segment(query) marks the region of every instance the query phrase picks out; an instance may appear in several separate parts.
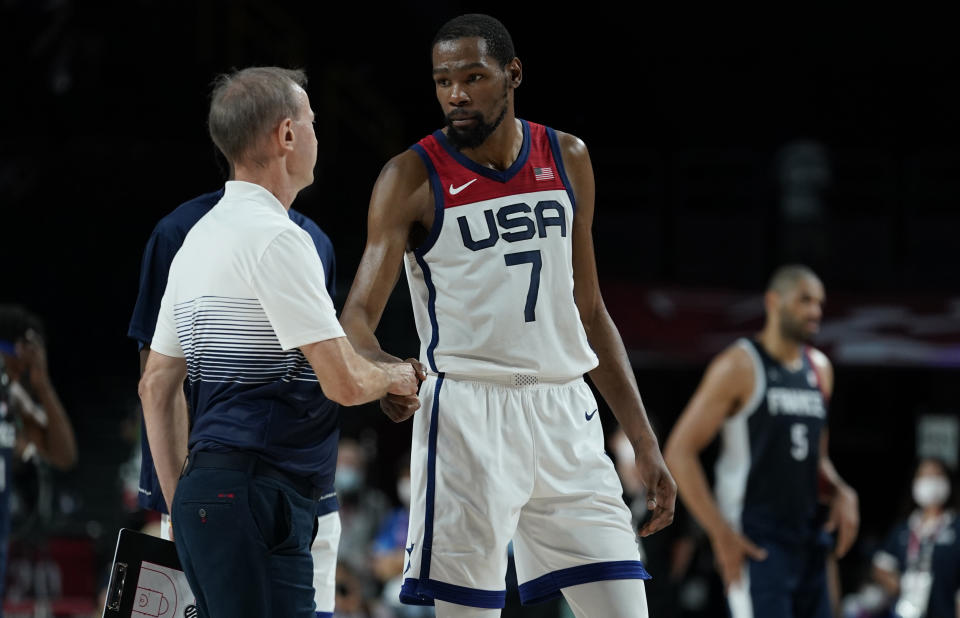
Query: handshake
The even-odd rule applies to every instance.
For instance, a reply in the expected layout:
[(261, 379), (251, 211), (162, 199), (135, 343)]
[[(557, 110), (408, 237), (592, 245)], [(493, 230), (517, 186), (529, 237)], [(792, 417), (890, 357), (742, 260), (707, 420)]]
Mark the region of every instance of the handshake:
[(417, 359), (409, 358), (401, 362), (379, 362), (380, 367), (387, 372), (390, 378), (390, 386), (386, 395), (380, 399), (381, 410), (394, 422), (403, 422), (412, 416), (420, 406), (417, 394), (420, 385), (426, 377), (426, 369)]

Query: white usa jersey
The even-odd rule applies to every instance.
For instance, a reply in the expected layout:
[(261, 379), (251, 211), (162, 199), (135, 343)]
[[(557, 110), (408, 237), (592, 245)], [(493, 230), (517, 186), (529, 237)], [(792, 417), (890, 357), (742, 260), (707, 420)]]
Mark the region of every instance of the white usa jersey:
[(573, 378), (596, 368), (598, 361), (587, 340), (574, 299), (572, 257), (575, 200), (563, 166), (556, 132), (541, 125), (523, 121), (523, 142), (518, 158), (508, 170), (500, 171), (482, 167), (454, 149), (440, 130), (412, 146), (427, 167), (435, 204), (434, 224), (424, 244), (406, 255), (405, 265), (421, 347), (421, 360), (434, 371), (480, 377), (527, 375), (548, 379)]

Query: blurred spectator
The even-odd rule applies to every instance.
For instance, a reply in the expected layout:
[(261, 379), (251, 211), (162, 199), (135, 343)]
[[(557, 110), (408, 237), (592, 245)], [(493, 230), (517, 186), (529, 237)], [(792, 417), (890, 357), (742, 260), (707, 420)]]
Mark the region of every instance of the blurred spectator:
[(409, 523), (410, 487), (409, 452), (397, 462), (396, 492), (399, 505), (390, 512), (383, 521), (372, 545), (372, 561), (373, 573), (383, 587), (381, 597), (384, 606), (390, 608), (398, 618), (419, 618), (435, 616), (432, 606), (405, 605), (400, 603), (399, 596), (405, 571), (409, 563), (405, 545)]
[(365, 586), (362, 577), (348, 564), (344, 562), (339, 562), (336, 571), (335, 601), (334, 618), (394, 618), (390, 612), (378, 604), (369, 602), (364, 591)]
[(342, 438), (339, 444), (335, 481), (334, 485), (340, 506), (340, 515), (342, 528), (337, 560), (347, 564), (364, 585), (364, 594), (371, 597), (377, 593), (377, 587), (372, 578), (370, 558), (370, 548), (380, 526), (390, 510), (390, 503), (383, 491), (367, 484), (368, 453), (360, 443), (350, 438)]
[(0, 305), (0, 598), (2, 598), (7, 556), (7, 546), (10, 530), (10, 503), (13, 460), (15, 456), (24, 461), (37, 457), (60, 470), (67, 470), (75, 464), (77, 456), (76, 443), (72, 427), (49, 376), (43, 326), (39, 318), (22, 307), (13, 305)]
[(905, 520), (896, 525), (882, 548), (874, 557), (874, 576), (893, 601), (894, 614), (900, 618), (956, 618), (960, 613), (960, 524), (950, 503), (952, 488), (950, 473), (945, 463), (936, 458), (924, 458), (917, 464), (912, 487), (912, 496), (916, 507)]
[[(707, 594), (688, 593), (681, 604), (681, 593), (684, 580), (690, 569), (697, 548), (696, 535), (699, 530), (691, 527), (689, 518), (683, 517), (682, 508), (675, 510), (674, 524), (653, 535), (640, 540), (642, 558), (655, 579), (648, 582), (646, 587), (649, 612), (651, 616), (666, 618), (679, 616), (683, 605), (692, 605), (689, 609), (701, 609), (707, 602)], [(618, 427), (608, 438), (608, 450), (612, 455), (624, 492), (624, 501), (632, 512), (634, 529), (639, 530), (649, 516), (646, 503), (646, 494), (637, 469), (634, 450), (623, 430)]]

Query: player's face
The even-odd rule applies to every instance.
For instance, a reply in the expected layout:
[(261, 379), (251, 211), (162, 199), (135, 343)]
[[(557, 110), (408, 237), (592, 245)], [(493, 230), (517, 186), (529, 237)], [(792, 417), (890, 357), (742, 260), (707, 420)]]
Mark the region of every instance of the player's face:
[(799, 342), (810, 342), (819, 330), (825, 298), (825, 293), (822, 283), (817, 279), (809, 277), (801, 277), (790, 291), (786, 292), (782, 297), (779, 315), (781, 334), (787, 339)]
[(433, 74), (437, 96), (443, 111), (449, 140), (458, 149), (479, 147), (503, 121), (511, 104), (511, 76), (497, 61), (486, 53), (486, 41), (478, 36), (439, 42), (433, 49)]
[(291, 173), (301, 181), (304, 187), (310, 185), (314, 179), (314, 170), (317, 158), (317, 140), (314, 128), (314, 113), (311, 108), (307, 94), (301, 87), (295, 86), (298, 103), (298, 114), (294, 122), (295, 141), (294, 146), (294, 154), (292, 161)]

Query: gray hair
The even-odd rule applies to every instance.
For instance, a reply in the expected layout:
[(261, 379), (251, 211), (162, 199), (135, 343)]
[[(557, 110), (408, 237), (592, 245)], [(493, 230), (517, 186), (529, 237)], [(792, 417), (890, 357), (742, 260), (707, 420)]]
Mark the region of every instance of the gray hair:
[(305, 87), (308, 79), (303, 71), (272, 67), (251, 67), (218, 76), (214, 80), (208, 121), (208, 130), (214, 143), (232, 164), (250, 156), (257, 162), (256, 154), (252, 152), (259, 141), (287, 117), (296, 119), (298, 115), (298, 104), (293, 86)]

